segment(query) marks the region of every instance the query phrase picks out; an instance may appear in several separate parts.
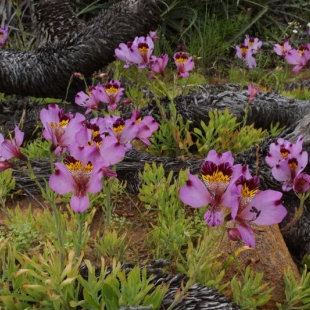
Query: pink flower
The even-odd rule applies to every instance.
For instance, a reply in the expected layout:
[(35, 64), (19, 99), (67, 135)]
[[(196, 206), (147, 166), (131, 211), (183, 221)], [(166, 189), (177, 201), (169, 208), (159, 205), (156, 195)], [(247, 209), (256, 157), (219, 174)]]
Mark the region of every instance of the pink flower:
[(159, 39), (159, 37), (157, 35), (157, 31), (150, 31), (149, 34), (150, 38), (154, 41), (158, 41)]
[(141, 118), (141, 113), (138, 111), (134, 110), (132, 115), (131, 120), (135, 122), (138, 127), (138, 131), (136, 135), (136, 138), (140, 139), (142, 142), (149, 146), (151, 145), (151, 143), (148, 139), (153, 133), (155, 131), (159, 128), (159, 125), (152, 116), (147, 116), (142, 119)]
[(104, 93), (105, 93), (103, 88), (102, 85), (98, 84), (97, 86), (92, 86), (88, 87), (88, 94), (87, 94), (82, 91), (78, 92), (75, 98), (75, 103), (79, 105), (80, 106), (85, 107), (87, 108), (85, 114), (89, 113), (93, 110), (98, 110), (100, 101), (104, 101), (101, 99), (104, 98)]
[(169, 55), (166, 54), (162, 55), (158, 58), (155, 56), (154, 55), (151, 57), (150, 68), (152, 72), (158, 73), (162, 75), (164, 75), (164, 71), (167, 65), (168, 61), (168, 56)]
[(1, 154), (3, 159), (7, 160), (11, 158), (18, 158), (23, 161), (27, 160), (26, 156), (21, 152), (20, 147), (23, 142), (24, 137), (24, 133), (19, 130), (18, 126), (15, 126), (15, 138), (13, 139), (8, 140), (4, 140), (1, 145)]
[(288, 52), (292, 50), (292, 46), (290, 45), (288, 40), (287, 40), (283, 41), (283, 42), (279, 44), (275, 44), (274, 47), (274, 51), (275, 51), (277, 55), (281, 56), (285, 56)]
[(252, 54), (256, 54), (258, 52), (262, 45), (262, 41), (261, 41), (257, 38), (249, 37), (249, 35), (246, 35), (245, 42), (244, 40), (244, 45), (249, 47), (250, 50), (251, 48)]
[(246, 62), (248, 66), (250, 69), (256, 67), (256, 62), (253, 56), (253, 50), (246, 45), (242, 44), (239, 48), (239, 46), (236, 46), (236, 53), (237, 57), (241, 59)]
[(297, 144), (294, 144), (287, 140), (282, 139), (284, 138), (279, 138), (276, 142), (271, 144), (270, 147), (269, 152), (266, 157), (265, 159), (267, 164), (271, 167), (273, 167), (278, 164), (281, 160), (287, 159), (290, 154), (293, 157), (299, 157), (302, 152), (302, 146), (304, 139), (302, 135), (300, 135), (296, 143)]
[(130, 57), (130, 53), (129, 50), (131, 47), (133, 43), (131, 42), (127, 42), (127, 44), (123, 43), (120, 43), (118, 47), (118, 48), (115, 49), (115, 54), (116, 58), (117, 58), (125, 62), (124, 68), (126, 68), (130, 67), (133, 63)]
[(120, 82), (117, 80), (111, 80), (111, 81), (105, 84), (104, 89), (100, 97), (100, 100), (105, 103), (108, 103), (108, 110), (115, 110), (120, 99), (125, 89), (124, 88), (120, 88)]
[(182, 202), (191, 206), (191, 207), (198, 208), (208, 205), (210, 207), (204, 216), (205, 222), (210, 226), (219, 226), (223, 221), (223, 208), (227, 207), (232, 209), (232, 212), (237, 213), (236, 209), (238, 206), (238, 195), (230, 190), (235, 181), (239, 176), (234, 173), (234, 167), (232, 166), (233, 158), (230, 151), (221, 154), (211, 150), (201, 167), (201, 171), (203, 182), (198, 178), (188, 172), (188, 180), (185, 185), (180, 190), (180, 198)]
[(239, 193), (239, 203), (237, 215), (232, 215), (233, 220), (237, 227), (229, 232), (230, 238), (235, 238), (236, 240), (239, 236), (249, 247), (255, 247), (255, 241), (253, 228), (249, 225), (252, 223), (259, 225), (273, 225), (281, 222), (288, 212), (281, 203), (282, 193), (273, 190), (259, 191), (259, 178), (246, 176), (242, 175), (235, 183), (235, 188)]
[(4, 29), (2, 28), (0, 28), (0, 47), (3, 47), (7, 38), (8, 34), (8, 24), (7, 26), (6, 24)]
[(138, 133), (139, 129), (135, 122), (130, 119), (125, 120), (122, 118), (118, 116), (112, 115), (108, 115), (110, 116), (106, 116), (103, 120), (103, 126), (108, 133), (112, 136), (116, 137), (119, 142), (125, 149), (125, 151), (128, 151), (132, 149), (132, 145), (130, 143), (132, 140), (136, 138)]
[(307, 192), (310, 188), (310, 177), (308, 174), (304, 173), (301, 173), (295, 177), (293, 183), (293, 191), (297, 194), (299, 194)]
[(52, 147), (55, 151), (56, 155), (60, 155), (66, 151), (71, 143), (75, 143), (75, 135), (79, 130), (85, 120), (85, 117), (79, 113), (76, 113), (74, 119), (71, 113), (67, 114), (55, 104), (49, 104), (48, 109), (42, 109), (40, 113), (40, 118), (43, 125), (44, 126), (43, 135), (47, 140), (52, 141)]
[(13, 164), (7, 161), (3, 158), (1, 154), (2, 148), (1, 146), (4, 141), (4, 138), (2, 134), (0, 134), (0, 172), (13, 167)]
[(310, 52), (309, 50), (310, 44), (306, 44), (308, 45), (300, 45), (299, 49), (297, 50), (293, 49), (288, 52), (285, 56), (285, 58), (288, 63), (296, 65), (293, 69), (294, 72), (298, 71), (304, 67), (307, 64), (310, 57)]
[(145, 37), (141, 36), (143, 37), (136, 37), (130, 49), (129, 50), (129, 54), (130, 60), (134, 63), (138, 64), (138, 68), (143, 69), (141, 68), (145, 68), (149, 64), (151, 55), (152, 54), (154, 49), (154, 45), (153, 41), (149, 36)]
[(249, 95), (250, 95), (249, 100), (249, 102), (251, 102), (255, 99), (254, 98), (259, 91), (260, 90), (259, 87), (255, 87), (254, 84), (250, 84), (248, 87)]
[(277, 165), (272, 168), (272, 174), (275, 179), (281, 182), (283, 182), (282, 186), (282, 190), (284, 191), (288, 191), (292, 189), (293, 187), (294, 179), (303, 171), (306, 166), (308, 162), (308, 153), (305, 151), (300, 154), (300, 155), (296, 157), (292, 157), (291, 155), (288, 155), (287, 159), (283, 160), (280, 161)]
[(190, 71), (194, 68), (194, 64), (193, 57), (191, 56), (189, 57), (187, 53), (183, 52), (177, 52), (173, 56), (175, 64), (176, 64), (178, 73), (179, 73), (179, 78), (184, 78), (189, 76), (188, 70), (189, 71)]
[(65, 156), (64, 164), (60, 163), (55, 163), (56, 169), (55, 173), (50, 176), (49, 185), (53, 191), (62, 195), (71, 192), (73, 193), (70, 201), (70, 205), (73, 210), (79, 213), (84, 212), (88, 207), (90, 202), (89, 200), (88, 193), (97, 194), (102, 188), (101, 176), (102, 178), (101, 163), (98, 161), (94, 163), (88, 161), (86, 162), (71, 156)]

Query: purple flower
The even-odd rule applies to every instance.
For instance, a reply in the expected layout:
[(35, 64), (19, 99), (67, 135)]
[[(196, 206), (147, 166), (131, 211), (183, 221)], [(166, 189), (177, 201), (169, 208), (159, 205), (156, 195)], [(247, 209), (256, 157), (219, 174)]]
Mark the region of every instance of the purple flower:
[(159, 37), (157, 35), (157, 31), (150, 31), (149, 34), (150, 38), (154, 41), (158, 41), (159, 39)]
[(130, 57), (130, 51), (129, 51), (133, 43), (131, 42), (127, 42), (127, 44), (123, 43), (120, 43), (118, 47), (118, 48), (115, 49), (115, 57), (125, 62), (124, 68), (126, 68), (130, 67), (133, 63)]
[(52, 148), (55, 149), (55, 154), (59, 155), (65, 152), (70, 144), (75, 142), (75, 135), (79, 130), (85, 120), (84, 116), (78, 113), (73, 117), (71, 113), (67, 114), (55, 104), (49, 104), (48, 109), (42, 109), (40, 113), (40, 118), (43, 125), (44, 126), (43, 135), (47, 140), (52, 141)]
[(184, 78), (189, 76), (188, 70), (189, 71), (190, 71), (194, 68), (194, 64), (193, 57), (191, 56), (189, 57), (187, 53), (183, 52), (178, 52), (173, 55), (175, 65), (176, 63), (179, 78)]
[(236, 53), (237, 57), (241, 59), (246, 62), (248, 66), (250, 69), (256, 67), (256, 62), (253, 56), (253, 50), (246, 45), (242, 44), (239, 48), (239, 46), (236, 46)]
[(208, 226), (219, 226), (223, 221), (223, 208), (226, 207), (233, 209), (231, 210), (238, 208), (238, 196), (231, 191), (233, 184), (238, 176), (234, 172), (234, 167), (232, 166), (233, 158), (230, 151), (222, 154), (211, 151), (202, 165), (201, 171), (203, 182), (198, 178), (188, 172), (188, 180), (185, 186), (182, 187), (180, 191), (180, 198), (182, 202), (191, 206), (192, 207), (197, 208), (209, 205), (209, 210), (205, 213), (204, 218)]
[(49, 178), (49, 185), (53, 191), (61, 195), (73, 192), (70, 202), (71, 208), (76, 212), (80, 213), (84, 211), (88, 208), (90, 202), (89, 200), (88, 193), (97, 194), (102, 188), (102, 184), (101, 180), (102, 174), (100, 161), (93, 163), (89, 161), (87, 162), (75, 158), (71, 156), (65, 156), (64, 164), (60, 163), (55, 163), (56, 169), (55, 173)]
[(103, 120), (103, 125), (106, 131), (107, 132), (112, 136), (116, 137), (120, 144), (124, 147), (126, 151), (128, 151), (132, 149), (132, 145), (130, 143), (132, 140), (136, 138), (139, 131), (139, 127), (137, 126), (135, 122), (130, 119), (125, 120), (122, 118), (118, 116), (112, 115), (108, 115), (110, 116), (106, 116)]
[(262, 45), (262, 41), (257, 38), (249, 37), (249, 35), (246, 35), (245, 42), (244, 40), (244, 45), (249, 47), (251, 49), (252, 53), (252, 54), (256, 54), (258, 52)]
[(307, 192), (310, 188), (310, 177), (308, 174), (304, 173), (300, 173), (294, 178), (293, 185), (293, 191), (297, 194), (301, 194)]
[(145, 37), (141, 36), (143, 37), (136, 37), (130, 49), (129, 48), (129, 53), (130, 61), (137, 64), (139, 69), (145, 68), (149, 63), (150, 62), (150, 58), (154, 49), (154, 45), (153, 41), (149, 36)]
[(164, 75), (164, 71), (167, 65), (168, 61), (168, 56), (169, 55), (166, 54), (162, 55), (158, 58), (155, 56), (154, 55), (151, 57), (150, 68), (152, 72), (162, 74), (160, 75)]
[(288, 63), (296, 65), (293, 69), (294, 72), (298, 71), (304, 67), (307, 64), (310, 57), (310, 53), (309, 48), (310, 48), (310, 44), (306, 44), (308, 45), (300, 45), (299, 49), (297, 50), (293, 49), (288, 52), (285, 56), (285, 58)]
[(1, 155), (4, 160), (7, 160), (11, 158), (18, 158), (21, 160), (26, 161), (27, 159), (25, 155), (21, 153), (20, 147), (23, 142), (24, 137), (24, 133), (19, 130), (18, 126), (15, 126), (15, 139), (5, 140), (1, 143)]
[(7, 26), (6, 24), (4, 29), (2, 28), (0, 28), (0, 47), (3, 47), (7, 38), (8, 34), (8, 24)]
[(308, 162), (308, 153), (304, 150), (297, 158), (290, 155), (289, 155), (287, 159), (283, 160), (280, 161), (277, 165), (272, 168), (272, 174), (275, 179), (281, 182), (283, 182), (282, 186), (282, 190), (284, 191), (288, 191), (292, 189), (293, 187), (294, 180), (303, 170), (306, 166)]
[(156, 131), (159, 127), (158, 123), (155, 120), (152, 116), (147, 116), (142, 119), (141, 118), (141, 113), (138, 111), (134, 110), (132, 114), (131, 120), (135, 122), (138, 127), (138, 131), (136, 135), (136, 138), (140, 139), (142, 142), (149, 146), (151, 145), (151, 142), (147, 139), (150, 138), (154, 131)]
[(256, 95), (259, 91), (260, 90), (259, 87), (255, 87), (254, 84), (250, 84), (248, 87), (249, 94), (250, 96), (249, 98), (249, 102), (252, 102), (254, 99)]
[(286, 40), (284, 41), (279, 44), (275, 44), (274, 47), (274, 51), (275, 51), (277, 55), (281, 56), (285, 56), (286, 54), (292, 50), (292, 46), (290, 45), (288, 40)]
[(270, 150), (265, 159), (267, 164), (271, 167), (273, 167), (278, 164), (281, 160), (286, 159), (287, 159), (290, 154), (293, 157), (299, 157), (302, 152), (302, 146), (304, 139), (302, 135), (300, 135), (296, 143), (296, 144), (291, 143), (290, 141), (279, 138), (276, 142), (271, 144), (270, 146)]
[(243, 241), (250, 247), (255, 247), (255, 241), (253, 228), (248, 224), (253, 223), (257, 225), (273, 225), (281, 222), (288, 212), (281, 203), (282, 193), (273, 190), (259, 191), (259, 177), (251, 177), (249, 178), (242, 176), (236, 181), (235, 188), (239, 193), (239, 205), (237, 214), (233, 216), (233, 220), (237, 226), (238, 233), (234, 230), (230, 233), (230, 237), (238, 238), (240, 236)]
[(0, 134), (0, 172), (13, 167), (13, 164), (7, 161), (3, 158), (1, 154), (2, 148), (1, 146), (4, 141), (4, 138), (2, 134)]
[(89, 113), (93, 110), (98, 110), (100, 101), (103, 101), (104, 96), (105, 92), (102, 86), (103, 85), (98, 84), (97, 86), (92, 86), (88, 87), (88, 94), (87, 94), (82, 91), (78, 92), (75, 98), (75, 103), (79, 105), (80, 106), (85, 107), (87, 108), (85, 114)]
[(105, 84), (103, 93), (101, 95), (100, 100), (105, 103), (108, 103), (108, 110), (115, 110), (120, 99), (124, 91), (124, 88), (120, 88), (120, 82), (117, 80), (111, 80), (111, 81)]

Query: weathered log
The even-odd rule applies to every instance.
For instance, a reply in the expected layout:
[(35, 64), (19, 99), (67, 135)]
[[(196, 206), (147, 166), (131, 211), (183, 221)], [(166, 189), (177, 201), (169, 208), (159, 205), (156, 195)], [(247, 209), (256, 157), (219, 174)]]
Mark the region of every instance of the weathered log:
[(69, 37), (73, 31), (78, 32), (78, 29), (83, 27), (85, 25), (80, 21), (78, 20), (74, 12), (69, 0), (34, 0), (33, 21), (33, 25), (35, 40), (35, 44), (36, 48), (41, 47), (48, 44), (55, 44)]
[[(201, 128), (201, 121), (207, 124), (209, 120), (208, 112), (216, 109), (224, 111), (227, 108), (236, 117), (239, 123), (243, 120), (245, 112), (245, 107), (248, 101), (249, 95), (247, 90), (240, 90), (240, 85), (236, 84), (224, 84), (222, 85), (212, 85), (200, 86), (198, 91), (191, 91), (189, 95), (177, 96), (174, 100), (177, 112), (183, 119), (191, 121), (191, 129), (196, 128)], [(310, 101), (297, 100), (274, 94), (268, 93), (259, 93), (255, 98), (254, 102), (250, 103), (248, 111), (247, 124), (254, 124), (255, 128), (270, 129), (270, 125), (279, 122), (280, 127), (284, 126), (289, 127), (305, 115), (310, 112)], [(5, 133), (14, 129), (15, 124), (21, 124), (27, 139), (33, 136), (33, 133), (38, 124), (40, 110), (45, 106), (39, 105), (39, 101), (32, 101), (27, 98), (19, 98), (6, 101), (0, 101), (0, 126)], [(141, 110), (142, 116), (152, 115), (160, 121), (158, 116), (160, 114), (155, 100), (150, 100), (149, 104)], [(67, 111), (78, 111), (82, 112), (85, 110), (74, 104), (61, 105)], [(168, 104), (171, 102), (166, 98), (161, 98), (160, 104), (167, 109), (169, 115)], [(130, 116), (130, 108), (122, 107), (122, 114), (125, 118)], [(146, 93), (146, 96), (152, 98), (151, 94)]]
[[(89, 77), (96, 71), (111, 63), (115, 59), (114, 52), (115, 48), (122, 42), (132, 41), (137, 36), (145, 35), (151, 30), (156, 29), (161, 20), (159, 9), (153, 0), (125, 0), (112, 6), (107, 10), (103, 10), (98, 16), (91, 20), (83, 27), (76, 29), (66, 38), (56, 43), (38, 48), (33, 51), (21, 52), (10, 50), (0, 50), (0, 92), (25, 96), (60, 98), (64, 100), (71, 75), (75, 72), (80, 72)], [(83, 82), (77, 79), (71, 85), (68, 99), (73, 99), (77, 91), (83, 89)]]

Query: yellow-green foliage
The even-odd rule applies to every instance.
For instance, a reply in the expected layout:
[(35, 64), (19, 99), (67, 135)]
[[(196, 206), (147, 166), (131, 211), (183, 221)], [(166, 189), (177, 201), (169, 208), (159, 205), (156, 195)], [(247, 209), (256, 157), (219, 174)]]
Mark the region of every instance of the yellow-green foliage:
[(200, 155), (206, 156), (209, 150), (214, 149), (218, 152), (224, 152), (229, 150), (233, 153), (238, 153), (248, 148), (252, 145), (260, 142), (267, 134), (267, 132), (260, 129), (255, 129), (253, 125), (242, 126), (237, 122), (237, 118), (231, 114), (226, 108), (224, 112), (216, 110), (208, 112), (210, 120), (207, 126), (202, 120), (201, 123), (202, 130), (197, 128), (194, 129), (197, 139), (196, 144)]
[(310, 90), (305, 87), (303, 88), (298, 87), (290, 91), (282, 91), (281, 94), (287, 97), (288, 97), (301, 100), (310, 100)]

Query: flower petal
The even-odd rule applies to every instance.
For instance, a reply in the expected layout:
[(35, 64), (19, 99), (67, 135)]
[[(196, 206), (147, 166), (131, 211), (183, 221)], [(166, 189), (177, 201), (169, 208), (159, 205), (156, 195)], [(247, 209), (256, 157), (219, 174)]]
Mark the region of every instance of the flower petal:
[(73, 210), (78, 213), (84, 212), (88, 207), (90, 203), (88, 195), (77, 197), (79, 196), (73, 195), (70, 200), (70, 205)]
[(209, 192), (203, 182), (197, 177), (193, 175), (188, 172), (188, 181), (187, 181), (185, 186), (183, 186), (180, 190), (180, 198), (183, 203), (187, 204), (192, 207), (197, 208), (208, 205), (212, 200), (212, 198)]
[(59, 194), (65, 194), (71, 192), (75, 192), (77, 188), (76, 184), (71, 174), (65, 165), (61, 163), (55, 163), (56, 169), (55, 173), (51, 175), (49, 181), (49, 185), (53, 191), (54, 191)]

